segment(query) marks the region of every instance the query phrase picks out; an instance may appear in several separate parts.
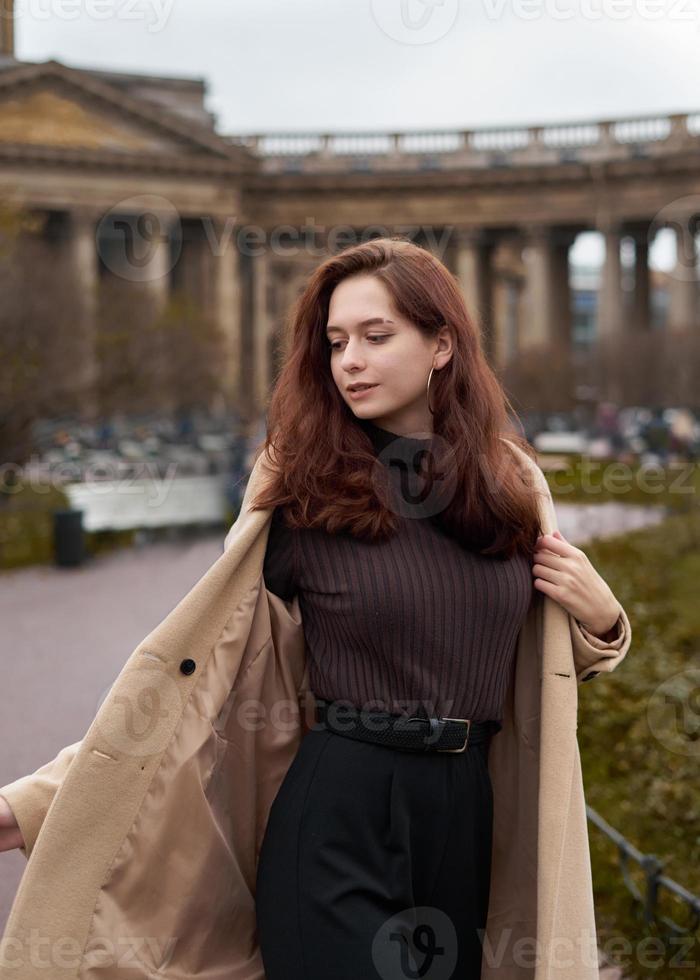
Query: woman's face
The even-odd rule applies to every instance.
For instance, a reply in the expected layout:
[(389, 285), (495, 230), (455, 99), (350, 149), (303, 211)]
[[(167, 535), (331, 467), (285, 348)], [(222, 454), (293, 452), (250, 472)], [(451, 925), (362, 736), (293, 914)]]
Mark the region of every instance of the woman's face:
[[(342, 397), (356, 417), (373, 421), (377, 425), (399, 435), (414, 435), (433, 432), (432, 417), (427, 404), (426, 386), (431, 367), (436, 368), (430, 381), (432, 393), (437, 373), (451, 358), (452, 344), (449, 328), (444, 326), (435, 337), (426, 337), (415, 325), (399, 316), (393, 308), (390, 293), (381, 281), (372, 275), (362, 274), (347, 278), (337, 285), (331, 296), (326, 334), (331, 345), (330, 362), (333, 379)], [(347, 386), (361, 382), (376, 386), (358, 396), (352, 394)]]

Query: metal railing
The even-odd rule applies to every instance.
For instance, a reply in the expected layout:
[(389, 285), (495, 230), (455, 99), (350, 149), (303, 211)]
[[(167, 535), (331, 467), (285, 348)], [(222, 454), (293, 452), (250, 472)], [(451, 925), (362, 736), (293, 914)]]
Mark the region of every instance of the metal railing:
[[(693, 894), (676, 882), (662, 873), (663, 863), (655, 855), (642, 853), (618, 831), (609, 824), (587, 804), (586, 811), (589, 820), (599, 828), (617, 847), (618, 857), (624, 883), (637, 902), (642, 906), (644, 920), (647, 925), (654, 923), (663, 930), (668, 930), (667, 937), (689, 935), (696, 932), (700, 923), (700, 897)], [(684, 926), (659, 911), (659, 893), (664, 888), (687, 906), (693, 916), (690, 925)], [(645, 886), (642, 892), (630, 875), (630, 861), (636, 862), (644, 873)]]

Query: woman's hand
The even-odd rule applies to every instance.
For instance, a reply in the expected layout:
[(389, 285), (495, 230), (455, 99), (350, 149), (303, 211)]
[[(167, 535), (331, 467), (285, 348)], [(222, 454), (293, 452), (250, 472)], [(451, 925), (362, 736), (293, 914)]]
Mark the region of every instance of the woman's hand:
[(24, 841), (13, 812), (9, 804), (4, 797), (0, 796), (0, 852), (5, 851), (24, 846)]
[(618, 619), (620, 606), (608, 585), (595, 569), (584, 552), (568, 542), (558, 530), (553, 533), (538, 537), (532, 570), (535, 577), (534, 586), (562, 605), (578, 622), (592, 633), (602, 637), (613, 628)]

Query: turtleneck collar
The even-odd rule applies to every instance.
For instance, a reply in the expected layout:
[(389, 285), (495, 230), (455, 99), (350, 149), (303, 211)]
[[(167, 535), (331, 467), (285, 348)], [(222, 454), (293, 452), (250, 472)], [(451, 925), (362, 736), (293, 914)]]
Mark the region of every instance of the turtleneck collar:
[(389, 445), (397, 440), (400, 440), (400, 447), (408, 449), (425, 447), (430, 441), (430, 437), (420, 439), (407, 436), (401, 436), (377, 425), (372, 420), (356, 418), (356, 421), (360, 426), (368, 435), (373, 445), (375, 452), (380, 453)]

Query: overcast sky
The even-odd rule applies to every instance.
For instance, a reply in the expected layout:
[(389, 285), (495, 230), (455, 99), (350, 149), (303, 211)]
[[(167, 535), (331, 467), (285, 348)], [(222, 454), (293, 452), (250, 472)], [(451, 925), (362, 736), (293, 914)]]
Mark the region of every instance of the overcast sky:
[[(220, 133), (284, 131), (397, 130), (548, 122), (700, 110), (700, 0), (249, 0), (16, 0), (17, 57), (30, 61), (57, 60), (77, 66), (206, 78), (209, 108), (215, 112)], [(586, 255), (596, 257), (595, 235), (591, 237)], [(667, 265), (659, 249), (654, 264)]]

